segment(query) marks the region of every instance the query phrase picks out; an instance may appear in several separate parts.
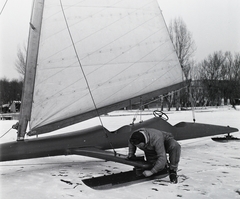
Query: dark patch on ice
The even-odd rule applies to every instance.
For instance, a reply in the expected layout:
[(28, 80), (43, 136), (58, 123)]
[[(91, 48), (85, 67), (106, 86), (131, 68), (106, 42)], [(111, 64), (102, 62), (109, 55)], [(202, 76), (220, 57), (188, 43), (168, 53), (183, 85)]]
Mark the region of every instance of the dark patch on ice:
[(190, 178), (185, 175), (179, 175), (178, 178), (179, 183), (181, 183), (188, 179), (188, 178)]
[(238, 189), (236, 190), (235, 191), (239, 196), (240, 194), (240, 189)]
[(67, 170), (61, 170), (60, 169), (59, 174), (58, 176), (62, 176), (66, 177), (69, 176), (65, 173), (67, 173)]
[(206, 195), (208, 193), (206, 192), (201, 192), (202, 195)]
[(20, 167), (17, 171), (16, 169), (17, 172), (22, 171), (23, 171), (24, 167)]
[(82, 183), (75, 183), (77, 184), (73, 187), (74, 189), (78, 186), (83, 184)]
[(60, 170), (59, 173), (67, 173), (66, 170)]
[(184, 189), (182, 190), (189, 191), (190, 191), (190, 189)]
[(62, 176), (67, 177), (69, 175), (65, 174), (60, 174), (57, 176)]
[(111, 171), (107, 169), (104, 170), (109, 174), (111, 173)]
[(91, 168), (83, 168), (83, 170), (89, 170)]
[(164, 180), (160, 179), (156, 179), (151, 183), (156, 184), (163, 186), (168, 186), (169, 182), (169, 181)]
[(61, 179), (60, 181), (64, 182), (70, 185), (74, 184), (70, 181), (65, 180)]
[(210, 164), (210, 162), (204, 162), (202, 163)]
[(157, 191), (159, 190), (155, 188), (151, 188), (153, 189), (152, 190)]
[(168, 184), (160, 183), (159, 184), (159, 185), (164, 186), (168, 186)]
[(182, 197), (182, 195), (177, 195), (177, 197)]
[(222, 171), (224, 172), (221, 173), (228, 174), (229, 172)]
[(231, 157), (234, 159), (240, 159), (240, 157)]

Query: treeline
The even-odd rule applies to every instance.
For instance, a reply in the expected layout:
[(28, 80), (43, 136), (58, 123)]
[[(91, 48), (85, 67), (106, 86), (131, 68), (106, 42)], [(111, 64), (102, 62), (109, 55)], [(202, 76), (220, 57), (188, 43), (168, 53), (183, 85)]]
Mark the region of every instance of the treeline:
[(181, 108), (190, 107), (192, 106), (197, 107), (208, 106), (233, 105), (239, 104), (240, 94), (240, 54), (235, 52), (234, 56), (231, 52), (226, 52), (218, 51), (210, 55), (206, 58), (200, 63), (190, 67), (191, 68), (188, 79), (191, 79), (190, 84), (187, 84), (185, 88), (178, 91), (167, 93), (160, 98), (160, 100), (156, 102), (161, 104), (161, 109), (166, 106), (169, 111), (171, 107), (176, 107), (178, 111), (180, 107)]
[(9, 80), (5, 78), (1, 79), (0, 80), (0, 105), (11, 103), (13, 101), (20, 101), (21, 99), (22, 94), (23, 82), (19, 80)]
[(198, 78), (201, 82), (204, 89), (202, 95), (206, 98), (213, 103), (219, 103), (220, 100), (224, 99), (225, 101), (228, 99), (233, 103), (235, 98), (240, 98), (240, 54), (235, 52), (234, 56), (231, 52), (226, 52), (218, 51), (210, 55), (199, 64), (199, 78)]

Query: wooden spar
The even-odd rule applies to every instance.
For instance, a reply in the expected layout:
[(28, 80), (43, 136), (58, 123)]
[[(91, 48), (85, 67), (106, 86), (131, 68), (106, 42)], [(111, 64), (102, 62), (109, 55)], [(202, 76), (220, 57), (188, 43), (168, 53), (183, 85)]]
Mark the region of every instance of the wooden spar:
[[(98, 116), (96, 110), (92, 110), (92, 111), (79, 115), (52, 123), (39, 127), (36, 129), (32, 129), (32, 131), (28, 132), (28, 136), (37, 135), (50, 132), (79, 122)], [(185, 82), (180, 82), (182, 83), (175, 84), (171, 86), (163, 88), (153, 92), (145, 94), (146, 95), (139, 96), (131, 99), (131, 103), (135, 103), (140, 101), (140, 98), (144, 101), (163, 94), (167, 93), (171, 91), (180, 89), (187, 85), (189, 83)], [(98, 109), (98, 113), (101, 115), (128, 106), (130, 102), (130, 99), (114, 104), (104, 107)]]
[(24, 84), (22, 98), (22, 103), (20, 112), (20, 116), (18, 130), (18, 135), (17, 140), (23, 140), (26, 133), (27, 126), (31, 116), (31, 112), (33, 97), (34, 84), (35, 80), (36, 69), (38, 54), (40, 36), (42, 20), (42, 17), (44, 5), (44, 0), (36, 0), (33, 6), (33, 10), (30, 25), (29, 34), (29, 38), (27, 52), (27, 63), (24, 80)]

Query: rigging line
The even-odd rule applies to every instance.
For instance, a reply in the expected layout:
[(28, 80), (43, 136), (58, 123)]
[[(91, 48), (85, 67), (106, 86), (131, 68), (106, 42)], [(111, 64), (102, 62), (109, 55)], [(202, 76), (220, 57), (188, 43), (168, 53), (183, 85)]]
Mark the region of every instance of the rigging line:
[[(106, 44), (100, 48), (96, 50), (95, 50), (89, 54), (91, 55), (96, 52), (97, 52), (103, 48), (110, 45), (112, 43), (113, 43), (119, 39), (123, 37), (131, 32), (136, 29), (143, 25), (145, 23), (153, 19), (154, 17), (155, 19), (155, 15), (153, 18), (151, 18), (143, 23), (142, 23), (136, 27), (127, 32), (114, 40)], [(88, 73), (87, 75), (89, 75), (98, 70), (102, 67), (114, 60), (118, 58), (120, 56), (122, 56), (122, 53), (120, 54), (107, 62), (108, 63), (105, 63), (93, 71)], [(161, 28), (159, 29), (148, 36), (144, 38), (140, 42), (140, 43), (151, 37), (155, 34), (162, 30), (164, 28)], [(68, 68), (72, 67), (75, 63), (79, 63), (77, 61), (71, 64), (72, 65), (65, 67), (67, 68), (64, 68), (58, 72), (59, 73), (67, 69)], [(137, 46), (137, 44), (133, 46), (125, 51), (125, 53), (131, 50), (132, 49)], [(41, 83), (52, 77), (56, 75), (57, 73), (54, 74), (41, 82), (39, 83)], [(83, 56), (82, 59), (84, 59), (89, 56), (87, 54), (84, 58)], [(167, 42), (162, 43), (164, 44)], [(49, 56), (51, 57), (52, 56), (54, 55)], [(49, 57), (47, 58), (46, 59), (50, 58)]]
[[(175, 47), (174, 48), (173, 40), (171, 39), (169, 30), (167, 25), (166, 22), (165, 18), (164, 18), (159, 4), (158, 3), (158, 7), (161, 13), (164, 23), (168, 33), (170, 41), (171, 41), (172, 47), (174, 50), (177, 57), (178, 58)], [(181, 65), (182, 73), (182, 79), (184, 79), (184, 75), (183, 77), (184, 72), (182, 67)], [(180, 65), (180, 62), (179, 63)]]
[[(104, 66), (108, 63), (109, 63), (117, 58), (117, 57), (122, 56), (122, 53), (120, 54), (117, 56), (116, 56), (112, 59), (102, 65), (93, 71), (88, 73), (87, 75), (89, 75), (93, 73), (94, 72), (95, 72), (99, 69)], [(141, 42), (145, 41), (147, 39), (158, 32), (162, 30), (162, 29), (163, 28), (159, 29), (155, 32), (142, 40)], [(125, 53), (129, 51), (136, 46), (137, 46), (137, 44), (133, 46), (126, 51), (125, 52)], [(167, 42), (165, 42), (163, 43), (156, 48), (158, 48), (160, 46), (165, 44)], [(58, 72), (61, 72), (67, 68), (65, 68), (60, 71)], [(122, 71), (120, 72), (122, 72), (128, 69), (128, 68)], [(110, 80), (114, 78), (115, 76), (112, 78), (108, 80)], [(56, 74), (57, 74), (56, 72), (53, 76)], [(116, 74), (118, 75), (121, 73)], [(82, 79), (77, 80), (79, 81)], [(53, 96), (56, 94), (51, 95)], [(84, 56), (83, 59), (85, 58)], [(130, 67), (133, 65), (129, 66)], [(110, 43), (112, 43), (111, 41)], [(67, 88), (66, 86), (65, 88)]]
[[(69, 34), (74, 50), (81, 69), (87, 85), (89, 92), (95, 108), (97, 114), (100, 122), (103, 128), (103, 123), (101, 118), (97, 107), (91, 90), (90, 87), (89, 83), (86, 76), (81, 63), (74, 43), (73, 38), (70, 31), (67, 20), (65, 14), (62, 3), (62, 1), (60, 0), (61, 7), (65, 22), (66, 22), (66, 24)], [(115, 155), (116, 155), (116, 152), (111, 142), (109, 141), (107, 133), (104, 127), (103, 129), (105, 133), (105, 135), (108, 140), (110, 145), (113, 150)]]
[[(155, 32), (147, 37), (146, 37), (138, 43), (132, 46), (126, 50), (125, 49), (124, 53), (121, 53), (105, 63), (101, 65), (96, 69), (93, 71), (88, 73), (88, 75), (89, 75), (95, 72), (108, 64), (109, 64), (113, 61), (120, 57), (124, 54), (125, 54), (135, 48), (137, 46), (142, 44), (139, 43), (143, 43), (143, 42), (148, 39), (155, 34), (161, 30), (163, 30), (161, 29), (163, 28), (159, 29)], [(129, 32), (125, 34), (113, 41), (106, 45), (105, 46), (109, 45), (111, 43), (115, 42), (115, 41), (123, 36), (128, 34)], [(165, 44), (167, 42), (165, 42), (160, 45), (160, 46)], [(86, 55), (84, 58), (83, 56), (83, 59), (87, 57)], [(121, 72), (117, 74), (118, 76)], [(122, 73), (124, 71), (123, 69)], [(113, 76), (112, 80), (114, 78)]]
[(0, 137), (1, 138), (7, 134), (12, 128), (12, 127)]
[(195, 116), (195, 112), (194, 108), (195, 110), (194, 105), (193, 95), (192, 91), (191, 86), (192, 85), (188, 86), (189, 94), (191, 105), (192, 113), (193, 121), (195, 124), (196, 119)]
[[(148, 87), (153, 84), (157, 81), (168, 72), (172, 70), (173, 70), (176, 65), (175, 65), (169, 69), (163, 74), (158, 78), (143, 88), (136, 93), (134, 94), (136, 94), (144, 90)], [(118, 93), (125, 88), (125, 86), (123, 87), (120, 89), (119, 89), (114, 93), (103, 100), (102, 99), (101, 103), (103, 102), (117, 93)], [(170, 54), (166, 56), (160, 61), (159, 62), (149, 69), (147, 71), (151, 70), (153, 67), (157, 65), (164, 60), (173, 53), (170, 53)], [(131, 83), (137, 80), (138, 78), (137, 76), (135, 79), (131, 81)], [(132, 66), (134, 64), (131, 64), (128, 68), (123, 70), (123, 71), (126, 70)], [(147, 56), (149, 54), (151, 54), (149, 53), (146, 55), (144, 56)], [(108, 80), (108, 81), (112, 79), (112, 78)], [(141, 60), (143, 57), (140, 59)], [(119, 72), (118, 74), (120, 74)], [(117, 76), (116, 74), (115, 76)]]
[[(64, 9), (66, 10), (70, 8), (77, 7), (84, 7), (82, 6), (76, 6), (76, 5), (81, 3), (82, 2), (87, 1), (85, 0), (82, 1), (72, 5), (70, 5), (66, 8)], [(71, 26), (70, 24), (70, 27), (82, 22), (87, 19), (90, 17), (88, 17), (83, 19), (82, 19), (78, 21), (77, 22), (72, 24)], [(109, 7), (105, 7), (105, 8), (96, 12), (92, 14), (91, 15), (93, 16), (98, 14), (99, 13), (100, 13), (108, 8)], [(61, 29), (63, 30), (60, 30), (54, 34), (49, 36), (48, 38), (47, 36), (47, 39), (54, 36), (59, 33), (65, 30), (66, 29)], [(57, 12), (51, 16), (49, 16), (46, 20), (51, 17), (59, 13), (61, 11)], [(113, 4), (113, 5), (117, 4), (123, 0), (121, 0), (117, 2)]]
[[(153, 17), (147, 20), (136, 26), (130, 30), (129, 30), (123, 34), (116, 38), (110, 42), (106, 44), (103, 46), (102, 46), (98, 49), (97, 49), (90, 53), (90, 55), (96, 52), (97, 52), (105, 47), (111, 45), (109, 44), (113, 43), (127, 35), (136, 30), (140, 27), (144, 25), (146, 23), (150, 21), (156, 17), (156, 16)], [(147, 39), (158, 32), (162, 30), (164, 28), (160, 28), (162, 29), (159, 29), (155, 32), (150, 35), (142, 40), (143, 41)], [(92, 36), (90, 35), (88, 35), (88, 36), (84, 38), (81, 40), (77, 41), (77, 43), (89, 37), (90, 36)], [(92, 35), (94, 34), (97, 32), (101, 31), (99, 30), (93, 33), (92, 34)], [(105, 26), (105, 27), (101, 29), (101, 30), (106, 28), (107, 27), (109, 26)], [(89, 55), (86, 56), (82, 58), (85, 58)], [(119, 20), (122, 19), (121, 17)]]
[[(65, 10), (66, 10), (73, 7), (78, 7), (76, 5), (81, 3), (87, 0), (83, 0), (75, 4), (67, 6), (65, 6)], [(55, 15), (59, 14), (60, 13), (62, 12), (60, 11), (56, 11), (58, 12), (55, 12), (51, 15), (45, 18), (45, 20), (47, 20)]]
[[(108, 82), (121, 74), (125, 71), (126, 71), (133, 66), (139, 62), (150, 54), (156, 50), (161, 46), (165, 44), (167, 42), (165, 42), (161, 44), (160, 45), (153, 49), (149, 52), (140, 58), (136, 61), (132, 63), (127, 67), (122, 70), (110, 78), (106, 80), (108, 81), (103, 82), (102, 85), (106, 84)], [(170, 54), (166, 56), (159, 62), (149, 69), (146, 71), (149, 71), (156, 65), (161, 62), (161, 61), (167, 59), (165, 58), (169, 56), (173, 53), (170, 53)], [(107, 62), (108, 63), (110, 63), (110, 61), (114, 60), (116, 57), (113, 57), (115, 58)], [(117, 57), (122, 55), (122, 54), (118, 55)], [(134, 81), (137, 79), (138, 79), (137, 77)], [(147, 39), (146, 37), (144, 40)], [(116, 93), (119, 92), (118, 90)], [(126, 50), (125, 54), (127, 52)], [(105, 66), (106, 64), (106, 63), (104, 64)]]
[[(142, 23), (130, 31), (128, 32), (123, 35), (120, 35), (122, 36), (118, 38), (120, 38), (127, 34), (135, 29), (139, 27), (143, 24), (153, 19), (154, 17), (155, 19), (155, 16)], [(88, 75), (94, 72), (96, 72), (96, 70), (97, 70), (111, 61), (115, 59), (120, 56), (122, 56), (122, 54), (121, 54), (117, 56), (113, 59), (109, 61), (95, 70), (87, 74)], [(147, 37), (142, 40), (141, 42), (145, 41), (147, 39), (157, 33), (163, 29), (161, 28), (159, 29)], [(125, 54), (128, 50), (129, 51), (137, 45), (137, 44), (131, 47), (131, 48), (126, 51), (125, 50)], [(66, 69), (65, 67), (63, 70), (62, 68), (62, 70), (57, 73), (59, 73)], [(166, 42), (165, 40), (165, 42), (160, 45), (160, 46), (165, 44)], [(111, 43), (115, 41), (115, 40), (111, 42), (109, 43)], [(108, 44), (104, 46), (110, 45)], [(55, 74), (51, 76), (51, 77), (55, 75)], [(51, 95), (53, 96), (56, 94)], [(158, 45), (157, 49), (159, 47)], [(42, 83), (44, 81), (43, 79)], [(69, 84), (68, 88), (70, 86)], [(83, 59), (85, 58), (84, 56)], [(50, 78), (49, 76), (48, 78)], [(63, 88), (62, 90), (64, 90)]]
[[(155, 16), (142, 23), (130, 31), (126, 33), (120, 37), (118, 39), (124, 36), (125, 35), (126, 35), (130, 32), (131, 32), (141, 26), (145, 23), (151, 20), (157, 16)], [(159, 29), (155, 32), (142, 40), (143, 41), (147, 39), (161, 30), (163, 30), (161, 29), (163, 28)], [(95, 70), (89, 73), (88, 74), (88, 75), (94, 72), (97, 72), (95, 71), (99, 69), (103, 66), (107, 64), (105, 62), (105, 64), (101, 66)], [(119, 55), (115, 57), (113, 57), (115, 58), (109, 61), (109, 62), (115, 59), (120, 56), (122, 56), (122, 54)], [(115, 40), (105, 45), (106, 46), (110, 44), (111, 43), (115, 42), (117, 39), (115, 39)], [(126, 52), (132, 50), (130, 49), (134, 48), (134, 46), (132, 47), (125, 52), (126, 54)], [(63, 71), (67, 68), (65, 68), (60, 71), (59, 72)], [(86, 56), (84, 57), (82, 58), (84, 59), (86, 57), (88, 57)], [(94, 52), (98, 51), (99, 50), (95, 50)], [(52, 76), (56, 76), (54, 75), (56, 74), (52, 75)], [(78, 40), (77, 44), (79, 42)], [(50, 78), (49, 76), (48, 78)]]
[[(69, 85), (56, 93), (52, 94), (51, 98), (52, 97), (57, 95), (55, 94), (59, 94), (62, 90), (63, 91), (67, 88), (81, 80), (80, 78), (79, 80), (78, 80), (74, 82), (70, 85)], [(154, 34), (160, 31), (162, 29), (160, 29), (158, 30), (146, 38), (143, 38), (145, 39), (140, 42), (142, 42), (153, 35)], [(87, 75), (89, 75), (97, 70), (103, 66), (107, 64), (106, 62), (104, 65), (102, 65), (98, 68), (93, 71), (88, 73)], [(65, 67), (64, 69), (63, 69), (60, 71), (49, 77), (48, 78), (52, 77), (66, 69)], [(132, 66), (131, 64), (128, 68), (122, 71), (116, 75), (116, 76), (118, 75)], [(137, 45), (135, 45), (126, 51), (125, 52), (129, 51), (130, 50), (134, 47)], [(158, 49), (158, 47), (163, 45), (167, 42), (165, 42), (163, 43), (157, 47)], [(109, 62), (115, 59), (117, 57), (113, 57), (115, 58), (109, 61)], [(39, 83), (43, 83), (46, 79), (41, 82)], [(136, 63), (138, 63), (136, 62), (134, 63), (132, 64), (134, 65)], [(112, 78), (108, 80), (114, 79)], [(123, 54), (118, 55), (120, 56)], [(165, 59), (164, 57), (163, 61)], [(148, 70), (149, 71), (151, 68)]]
[[(102, 27), (96, 31), (90, 34), (78, 41), (75, 42), (78, 43), (84, 40), (89, 37), (90, 37), (98, 32), (103, 30), (107, 28), (108, 27), (113, 26), (111, 25), (115, 24), (120, 21), (129, 16), (129, 14), (128, 14), (124, 16), (119, 18), (120, 19), (118, 19), (103, 27)], [(150, 3), (146, 3), (148, 4), (142, 6), (142, 7), (135, 9), (133, 9), (135, 10), (129, 13), (132, 14), (136, 12), (137, 10), (141, 10), (143, 8)], [(149, 21), (154, 18), (159, 16), (160, 14), (158, 15), (153, 17), (147, 20), (148, 21)], [(142, 23), (142, 24), (146, 23), (146, 21)]]
[[(161, 96), (164, 97), (166, 97), (170, 95), (169, 93), (165, 95), (157, 96), (159, 97), (155, 99), (150, 101), (143, 104), (143, 106), (151, 104), (151, 103), (159, 100)], [(184, 89), (188, 87), (189, 86), (184, 86), (186, 87), (183, 87), (172, 92), (174, 92), (175, 93)]]
[[(126, 15), (122, 17), (111, 23), (106, 26), (105, 26), (90, 34), (81, 39), (82, 40), (76, 41), (76, 44), (86, 39), (87, 38), (88, 38), (93, 35), (100, 31), (101, 31), (112, 25), (125, 18), (126, 17), (128, 17), (128, 15)], [(53, 54), (46, 58), (44, 59), (47, 59), (60, 52), (72, 46), (68, 46), (66, 47), (60, 51), (59, 51), (54, 54)], [(136, 10), (140, 10), (140, 9), (145, 7), (145, 6), (149, 4), (148, 2), (147, 4), (139, 8), (137, 8), (137, 9), (132, 12), (129, 13), (131, 14), (133, 13), (136, 12)], [(151, 18), (152, 19), (158, 16), (160, 16), (160, 14)]]
[(9, 0), (6, 0), (4, 5), (3, 6), (2, 11), (1, 9), (0, 15), (1, 15), (8, 1)]
[[(141, 107), (143, 107), (152, 103), (159, 100), (159, 98), (160, 100), (162, 96), (163, 98), (171, 95), (168, 93), (168, 94), (159, 96), (155, 99), (148, 102), (142, 104)], [(140, 115), (142, 114), (141, 110), (138, 110), (134, 115), (132, 124), (134, 124), (135, 121), (138, 115), (142, 116)], [(172, 92), (174, 92), (175, 93), (184, 89), (188, 87), (189, 86), (185, 86), (185, 87), (178, 89)], [(137, 113), (138, 111), (139, 113), (140, 114)]]

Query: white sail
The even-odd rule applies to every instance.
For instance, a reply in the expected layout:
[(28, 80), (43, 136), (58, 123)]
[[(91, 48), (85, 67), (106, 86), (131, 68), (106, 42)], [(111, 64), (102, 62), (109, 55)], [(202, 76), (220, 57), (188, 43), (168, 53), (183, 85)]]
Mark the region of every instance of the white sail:
[(101, 108), (158, 90), (182, 82), (182, 71), (176, 54), (172, 44), (160, 9), (156, 0), (145, 0), (45, 0), (44, 5), (38, 52), (36, 75), (34, 83), (34, 89), (31, 113), (30, 126), (31, 131), (43, 126), (77, 116)]

